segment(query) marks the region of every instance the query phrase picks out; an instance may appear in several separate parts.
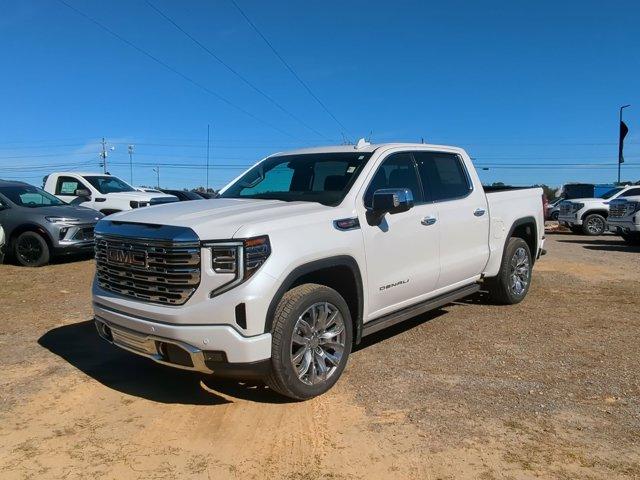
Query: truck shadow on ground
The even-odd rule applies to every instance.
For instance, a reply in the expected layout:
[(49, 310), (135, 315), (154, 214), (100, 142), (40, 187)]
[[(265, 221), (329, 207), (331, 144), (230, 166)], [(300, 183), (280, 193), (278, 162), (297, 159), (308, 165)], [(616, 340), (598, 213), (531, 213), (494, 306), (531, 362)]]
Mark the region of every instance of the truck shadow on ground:
[(590, 250), (611, 251), (617, 251), (629, 253), (640, 253), (640, 245), (631, 245), (627, 244), (622, 240), (607, 238), (598, 238), (596, 239), (590, 239), (558, 240), (558, 242), (563, 243), (579, 244), (583, 246), (583, 248)]
[(107, 387), (120, 392), (161, 403), (193, 405), (218, 405), (233, 402), (225, 396), (265, 403), (280, 403), (288, 401), (283, 397), (279, 396), (263, 385), (255, 383), (225, 381), (197, 373), (164, 366), (111, 345), (97, 335), (93, 320), (53, 328), (37, 340), (40, 345)]

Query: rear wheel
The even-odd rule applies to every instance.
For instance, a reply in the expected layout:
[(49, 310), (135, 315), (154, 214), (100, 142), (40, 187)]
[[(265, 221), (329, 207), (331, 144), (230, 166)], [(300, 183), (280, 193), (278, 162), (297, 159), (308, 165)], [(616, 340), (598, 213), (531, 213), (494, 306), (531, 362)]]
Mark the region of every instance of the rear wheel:
[(598, 214), (588, 214), (584, 219), (582, 227), (583, 232), (585, 235), (596, 236), (601, 235), (605, 232), (606, 228), (606, 219), (602, 215)]
[(273, 390), (285, 396), (299, 400), (309, 399), (326, 392), (335, 384), (345, 368), (352, 344), (352, 324), (349, 309), (345, 301), (339, 293), (326, 286), (314, 284), (304, 284), (289, 291), (282, 297), (276, 309), (272, 330), (272, 355), (270, 371), (265, 381)]
[(523, 239), (516, 237), (511, 237), (506, 244), (501, 266), (498, 274), (495, 278), (488, 279), (487, 284), (489, 291), (490, 298), (495, 302), (501, 304), (516, 304), (522, 301), (527, 294), (530, 286), (531, 278), (532, 261), (529, 246)]
[(27, 231), (18, 236), (13, 245), (13, 252), (16, 260), (21, 266), (36, 267), (46, 265), (49, 261), (50, 257), (50, 253), (48, 245), (44, 238), (36, 232)]

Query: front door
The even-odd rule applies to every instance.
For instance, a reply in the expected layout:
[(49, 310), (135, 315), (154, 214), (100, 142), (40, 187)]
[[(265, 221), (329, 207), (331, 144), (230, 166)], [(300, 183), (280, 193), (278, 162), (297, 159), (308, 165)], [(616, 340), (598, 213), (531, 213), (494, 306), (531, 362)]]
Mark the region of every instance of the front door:
[[(417, 174), (416, 165), (411, 154), (406, 152), (392, 154), (386, 157), (379, 166), (365, 191), (359, 217), (364, 239), (368, 285), (368, 313), (365, 318), (370, 320), (412, 304), (416, 303), (436, 288), (440, 269), (439, 258), (439, 225), (436, 211), (432, 203), (427, 203)], [(366, 220), (366, 207), (371, 207), (374, 191), (385, 188), (409, 188), (413, 193), (415, 206), (406, 212), (394, 214), (386, 214), (380, 225), (369, 225)]]

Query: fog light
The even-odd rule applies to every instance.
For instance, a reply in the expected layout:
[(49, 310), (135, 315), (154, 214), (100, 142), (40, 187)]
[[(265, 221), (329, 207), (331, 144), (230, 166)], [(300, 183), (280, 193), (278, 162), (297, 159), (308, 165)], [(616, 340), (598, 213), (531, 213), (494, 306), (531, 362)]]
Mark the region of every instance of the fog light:
[(227, 360), (226, 353), (222, 351), (205, 351), (203, 352), (205, 361), (220, 362), (227, 362)]

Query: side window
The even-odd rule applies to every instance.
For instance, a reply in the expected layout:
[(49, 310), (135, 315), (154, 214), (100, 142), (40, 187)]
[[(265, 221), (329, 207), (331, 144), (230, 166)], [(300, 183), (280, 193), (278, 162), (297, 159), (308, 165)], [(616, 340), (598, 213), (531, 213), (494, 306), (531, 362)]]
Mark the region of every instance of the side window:
[(425, 190), (431, 193), (433, 201), (442, 201), (466, 196), (470, 192), (471, 186), (462, 161), (458, 155), (439, 152), (414, 152), (420, 175)]
[(627, 197), (636, 196), (640, 196), (640, 188), (632, 188), (621, 194), (620, 197)]
[(387, 188), (407, 188), (411, 190), (416, 204), (424, 202), (423, 193), (418, 178), (414, 162), (410, 153), (397, 153), (390, 156), (385, 159), (378, 169), (371, 182), (364, 196), (364, 203), (366, 207), (371, 208), (373, 203), (373, 195), (376, 190)]
[(77, 189), (82, 189), (84, 188), (80, 182), (76, 179), (71, 177), (62, 177), (62, 176), (58, 178), (55, 191), (55, 195), (65, 195), (74, 196)]

